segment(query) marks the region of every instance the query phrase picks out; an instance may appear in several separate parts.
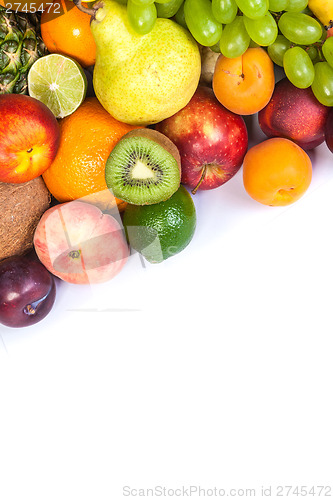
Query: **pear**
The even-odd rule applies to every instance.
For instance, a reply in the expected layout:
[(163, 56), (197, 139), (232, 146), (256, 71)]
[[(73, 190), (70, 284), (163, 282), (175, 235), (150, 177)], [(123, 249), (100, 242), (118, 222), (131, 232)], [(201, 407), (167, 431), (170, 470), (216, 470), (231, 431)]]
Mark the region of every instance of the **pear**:
[(117, 120), (134, 125), (147, 125), (156, 123), (176, 113), (188, 103), (196, 90), (199, 81), (201, 70), (200, 52), (197, 43), (188, 31), (170, 19), (158, 18), (153, 28), (148, 34), (142, 35), (136, 33), (129, 24), (126, 7), (113, 0), (102, 0), (95, 4), (98, 8), (91, 22), (91, 30), (96, 43), (96, 61), (93, 74), (93, 83), (96, 96), (105, 109)]

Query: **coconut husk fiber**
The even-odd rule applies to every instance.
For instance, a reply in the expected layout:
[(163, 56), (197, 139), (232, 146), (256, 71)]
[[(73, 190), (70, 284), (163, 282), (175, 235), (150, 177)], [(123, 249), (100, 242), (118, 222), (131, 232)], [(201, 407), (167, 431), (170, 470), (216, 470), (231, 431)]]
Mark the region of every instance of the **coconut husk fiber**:
[(1, 212), (0, 225), (0, 261), (8, 257), (16, 255), (21, 255), (29, 250), (33, 247), (33, 237), (35, 229), (43, 213), (49, 208), (51, 201), (51, 196), (41, 176), (30, 181), (20, 184), (4, 183), (0, 182), (0, 208)]

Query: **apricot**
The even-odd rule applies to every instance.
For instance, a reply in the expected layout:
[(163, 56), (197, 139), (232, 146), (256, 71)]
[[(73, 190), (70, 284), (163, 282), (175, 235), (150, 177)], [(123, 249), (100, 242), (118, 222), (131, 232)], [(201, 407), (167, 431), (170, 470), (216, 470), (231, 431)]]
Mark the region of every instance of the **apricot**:
[(275, 86), (274, 65), (267, 53), (263, 48), (248, 48), (243, 55), (235, 58), (227, 58), (221, 54), (217, 60), (214, 72), (212, 85), (215, 95), (222, 105), (234, 113), (242, 115), (248, 115), (256, 113), (264, 107), (269, 101), (271, 97)]
[(289, 139), (283, 138), (271, 138), (250, 148), (244, 157), (243, 168), (243, 181), (245, 189), (250, 196), (255, 200), (265, 205), (274, 206), (284, 206), (295, 202), (305, 193), (311, 183), (312, 175), (312, 166), (310, 158), (302, 148)]

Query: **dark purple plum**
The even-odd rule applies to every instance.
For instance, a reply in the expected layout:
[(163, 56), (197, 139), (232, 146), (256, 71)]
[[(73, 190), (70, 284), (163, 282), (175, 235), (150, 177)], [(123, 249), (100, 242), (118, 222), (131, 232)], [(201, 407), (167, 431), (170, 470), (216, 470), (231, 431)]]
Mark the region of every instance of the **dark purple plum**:
[(17, 256), (8, 258), (0, 262), (0, 323), (10, 327), (24, 327), (32, 325), (42, 320), (51, 310), (55, 300), (56, 292), (55, 281), (53, 275), (49, 273), (42, 263), (28, 255), (23, 256)]
[(330, 113), (327, 119), (325, 129), (325, 137), (326, 143), (331, 152), (333, 153), (333, 109), (331, 109)]

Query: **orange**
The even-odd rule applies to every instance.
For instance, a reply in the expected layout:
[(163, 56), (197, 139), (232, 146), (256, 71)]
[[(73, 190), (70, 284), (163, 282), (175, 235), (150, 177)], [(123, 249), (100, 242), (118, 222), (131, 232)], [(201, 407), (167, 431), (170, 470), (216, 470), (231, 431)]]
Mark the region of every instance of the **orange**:
[(234, 113), (242, 115), (248, 115), (256, 113), (268, 103), (272, 95), (275, 86), (274, 65), (266, 51), (260, 47), (256, 48), (250, 48), (241, 56), (234, 58), (227, 58), (221, 54), (217, 60), (213, 76), (213, 90), (217, 99), (219, 100), (221, 104)]
[(118, 121), (106, 111), (95, 97), (88, 97), (75, 112), (59, 121), (60, 131), (60, 145), (56, 156), (50, 167), (43, 173), (43, 178), (51, 194), (60, 202), (65, 202), (88, 196), (84, 201), (90, 201), (103, 210), (111, 209), (117, 204), (119, 210), (124, 210), (126, 203), (116, 199), (108, 189), (105, 182), (105, 164), (110, 152), (123, 135), (136, 127)]
[(298, 200), (306, 191), (311, 183), (312, 173), (312, 166), (310, 158), (303, 149), (288, 139), (282, 138), (272, 138), (260, 143), (249, 149), (244, 158), (243, 167), (243, 180), (245, 189), (250, 196), (257, 201), (263, 204), (273, 206), (283, 206), (288, 205)]
[(96, 59), (96, 45), (90, 29), (90, 15), (81, 11), (69, 0), (54, 0), (53, 4), (42, 13), (41, 20), (41, 34), (44, 42), (50, 53), (59, 53), (73, 58), (85, 68), (94, 64)]

